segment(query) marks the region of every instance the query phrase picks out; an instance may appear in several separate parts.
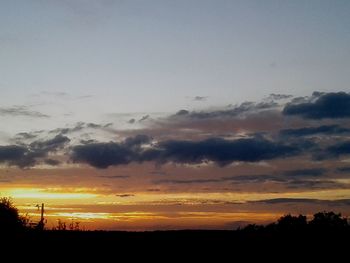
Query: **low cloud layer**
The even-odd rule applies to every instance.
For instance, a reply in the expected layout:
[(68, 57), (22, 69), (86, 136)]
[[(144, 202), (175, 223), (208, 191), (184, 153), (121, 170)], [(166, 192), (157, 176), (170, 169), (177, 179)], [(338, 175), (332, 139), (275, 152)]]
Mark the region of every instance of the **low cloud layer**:
[(49, 118), (50, 116), (46, 114), (44, 114), (40, 112), (31, 110), (29, 107), (25, 106), (14, 106), (10, 107), (4, 107), (0, 108), (0, 116), (5, 116), (18, 117), (18, 116), (34, 118)]
[(339, 135), (348, 134), (350, 133), (350, 129), (341, 127), (338, 125), (321, 125), (323, 126), (313, 127), (307, 127), (295, 129), (285, 129), (280, 131), (280, 135), (285, 136), (289, 136), (300, 137), (304, 136), (323, 135)]
[(170, 162), (184, 164), (199, 164), (205, 162), (214, 162), (222, 167), (235, 161), (252, 162), (282, 158), (295, 155), (302, 151), (302, 145), (290, 145), (278, 142), (274, 142), (263, 138), (257, 138), (239, 139), (231, 141), (219, 138), (212, 138), (201, 141), (178, 141), (172, 140), (159, 142), (147, 147), (141, 147), (151, 142), (150, 139), (144, 135), (140, 135), (135, 137), (129, 138), (120, 143), (111, 142), (107, 143), (93, 143), (84, 145), (80, 145), (73, 147), (72, 152), (73, 161), (78, 162), (87, 163), (97, 168), (107, 168), (108, 166), (126, 164), (134, 162), (152, 161), (158, 163), (166, 163)]
[[(12, 166), (16, 166), (22, 168), (26, 168), (34, 166), (38, 163), (40, 159), (47, 157), (49, 153), (54, 153), (59, 150), (63, 148), (70, 140), (69, 138), (61, 135), (58, 135), (53, 138), (46, 140), (38, 140), (31, 143), (27, 145), (18, 145), (0, 146), (0, 163), (4, 163)], [(51, 159), (47, 159), (43, 162), (49, 165), (57, 165), (60, 163), (58, 161)]]
[(300, 100), (303, 102), (299, 102), (297, 99), (293, 104), (293, 102), (289, 103), (284, 107), (283, 112), (284, 115), (297, 116), (307, 119), (319, 119), (332, 118), (330, 119), (339, 118), (350, 118), (350, 94), (343, 92), (339, 92), (337, 93), (314, 93), (312, 97), (308, 101)]

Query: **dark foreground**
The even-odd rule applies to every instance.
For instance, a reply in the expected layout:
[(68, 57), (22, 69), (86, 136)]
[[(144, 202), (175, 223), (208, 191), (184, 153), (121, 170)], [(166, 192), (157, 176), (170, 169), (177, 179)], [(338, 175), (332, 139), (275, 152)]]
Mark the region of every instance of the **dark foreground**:
[(254, 258), (258, 257), (265, 258), (277, 257), (281, 255), (285, 258), (297, 260), (299, 257), (303, 258), (307, 257), (313, 259), (326, 257), (333, 259), (344, 256), (349, 257), (350, 249), (350, 229), (321, 229), (297, 231), (291, 230), (278, 232), (262, 230), (218, 231), (166, 231), (146, 232), (82, 231), (51, 231), (19, 233), (6, 238), (7, 246), (29, 252), (34, 251), (43, 251), (59, 257), (67, 253), (87, 257), (99, 255), (108, 257), (113, 256), (117, 257), (127, 255), (128, 258), (153, 257), (157, 258), (165, 256), (164, 261), (179, 257), (188, 256), (199, 258), (213, 257), (224, 258), (228, 256), (238, 258)]
[(241, 229), (229, 231), (218, 231), (196, 230), (140, 232), (94, 231), (83, 231), (53, 230), (47, 230), (41, 220), (35, 227), (29, 227), (26, 220), (18, 216), (17, 210), (13, 208), (8, 200), (3, 200), (2, 204), (3, 210), (0, 214), (0, 262), (12, 262), (21, 259), (27, 261), (36, 258), (52, 261), (70, 262), (72, 254), (81, 262), (83, 258), (103, 262), (129, 261), (136, 258), (145, 261), (160, 259), (165, 262), (180, 261), (186, 261), (191, 257), (196, 262), (211, 259), (215, 262), (244, 260), (255, 259), (264, 262), (269, 262), (273, 259), (284, 262), (302, 262), (307, 260), (313, 262), (321, 260), (349, 262), (350, 254), (350, 225), (348, 219), (334, 212), (320, 212), (315, 214), (311, 220), (302, 215), (297, 216), (287, 215), (282, 217), (276, 222), (265, 226), (259, 225), (249, 225)]

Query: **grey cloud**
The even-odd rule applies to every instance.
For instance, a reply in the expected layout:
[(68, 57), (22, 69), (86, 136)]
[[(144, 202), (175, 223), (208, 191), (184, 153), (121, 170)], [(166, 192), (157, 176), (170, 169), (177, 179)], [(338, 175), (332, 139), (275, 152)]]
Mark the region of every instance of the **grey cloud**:
[(57, 160), (53, 159), (46, 159), (45, 158), (44, 163), (51, 166), (56, 166), (60, 164), (61, 164), (61, 162)]
[(279, 100), (288, 99), (293, 97), (293, 95), (283, 94), (279, 94), (271, 93), (268, 97), (267, 99), (274, 100)]
[(131, 176), (125, 175), (100, 175), (102, 176), (97, 176), (101, 178), (112, 179), (126, 179), (130, 177)]
[(283, 112), (284, 115), (299, 116), (306, 119), (314, 119), (337, 118), (350, 118), (350, 94), (344, 92), (332, 93), (319, 93), (315, 92), (309, 100), (298, 103), (293, 102), (289, 103), (284, 107)]
[(195, 101), (206, 101), (208, 97), (206, 96), (196, 96), (192, 99)]
[(59, 128), (49, 131), (49, 133), (63, 134), (67, 134), (76, 132), (81, 131), (85, 129), (102, 129), (108, 128), (114, 124), (112, 123), (103, 124), (89, 123), (81, 122), (77, 122), (74, 127)]
[(323, 157), (324, 158), (328, 157), (329, 158), (336, 158), (341, 157), (341, 156), (350, 154), (350, 141), (346, 141), (344, 142), (340, 142), (328, 147)]
[(120, 143), (113, 142), (105, 143), (94, 143), (74, 146), (72, 149), (72, 161), (86, 163), (98, 168), (106, 168), (112, 165), (126, 164), (133, 162), (154, 161), (158, 163), (164, 163), (171, 162), (185, 164), (192, 164), (212, 161), (222, 166), (226, 165), (235, 161), (242, 161), (253, 162), (287, 157), (299, 154), (303, 150), (301, 145), (289, 145), (279, 142), (275, 142), (262, 138), (255, 138), (231, 140), (226, 140), (219, 138), (211, 138), (201, 141), (180, 141), (173, 140), (163, 141), (146, 148), (140, 147), (145, 144), (150, 144), (151, 140), (148, 136), (140, 135), (126, 139)]
[(41, 118), (49, 118), (50, 116), (37, 111), (30, 110), (27, 106), (14, 106), (10, 107), (4, 107), (0, 108), (0, 115), (7, 116), (17, 117), (18, 116), (26, 117)]
[(341, 135), (345, 134), (350, 133), (350, 129), (341, 127), (338, 125), (321, 125), (323, 126), (313, 127), (307, 127), (295, 129), (285, 129), (280, 131), (280, 135), (283, 136), (289, 136), (300, 137), (304, 136), (321, 135)]
[(29, 145), (31, 149), (35, 151), (52, 152), (62, 148), (66, 143), (70, 142), (70, 139), (67, 137), (60, 134), (58, 135), (57, 135), (53, 138), (48, 140), (42, 141), (35, 141), (33, 142)]
[(15, 140), (29, 140), (34, 139), (40, 135), (36, 132), (20, 132), (22, 133), (17, 133), (15, 136)]
[(237, 106), (231, 107), (227, 109), (208, 111), (193, 111), (181, 110), (174, 115), (169, 118), (174, 118), (185, 117), (191, 119), (198, 119), (198, 120), (218, 118), (229, 118), (238, 117), (248, 113), (253, 113), (266, 110), (270, 110), (275, 109), (279, 104), (273, 101), (267, 102), (261, 102), (257, 103), (251, 102), (245, 102)]
[[(11, 166), (17, 166), (21, 168), (25, 168), (34, 166), (37, 162), (37, 159), (46, 157), (49, 153), (54, 152), (62, 148), (66, 144), (70, 141), (66, 136), (58, 135), (51, 139), (44, 141), (45, 140), (35, 141), (28, 145), (18, 145), (0, 146), (0, 163), (5, 163)], [(53, 160), (48, 159), (43, 162), (50, 165), (57, 165), (57, 163)]]
[(335, 206), (349, 206), (350, 204), (350, 199), (330, 200), (315, 199), (301, 198), (278, 198), (274, 199), (270, 199), (255, 201), (250, 201), (250, 203), (256, 203), (275, 204), (281, 204), (294, 203), (301, 204), (299, 203), (312, 204), (330, 205)]
[(340, 167), (335, 170), (339, 173), (350, 173), (350, 166), (346, 166), (344, 167)]
[(142, 122), (150, 118), (150, 116), (148, 115), (143, 116), (140, 120), (139, 118), (139, 122)]
[(296, 145), (287, 145), (283, 143), (270, 141), (262, 138), (253, 138), (232, 140), (226, 140), (219, 138), (211, 138), (201, 141), (176, 141), (171, 140), (158, 143), (157, 146), (144, 152), (142, 156), (144, 160), (155, 160), (161, 163), (169, 162), (193, 164), (208, 161), (212, 161), (220, 165), (226, 165), (235, 161), (239, 161), (254, 162), (263, 160), (267, 160), (286, 157), (296, 155), (301, 151), (300, 147)]
[(130, 197), (134, 197), (136, 195), (132, 194), (116, 194), (117, 197), (126, 198)]
[(25, 156), (27, 152), (27, 148), (22, 146), (12, 145), (8, 145), (10, 146), (0, 146), (0, 162), (3, 163), (7, 163), (11, 165), (15, 165), (18, 160), (21, 160), (26, 157)]
[(326, 169), (322, 168), (313, 168), (309, 169), (300, 169), (285, 171), (281, 173), (285, 176), (292, 177), (318, 177), (324, 175), (327, 171)]

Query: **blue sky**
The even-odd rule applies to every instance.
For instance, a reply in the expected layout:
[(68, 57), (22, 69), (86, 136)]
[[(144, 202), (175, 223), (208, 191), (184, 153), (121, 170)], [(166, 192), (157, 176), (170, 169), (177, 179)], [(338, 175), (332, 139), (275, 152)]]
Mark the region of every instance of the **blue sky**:
[(208, 96), (207, 106), (217, 106), (249, 100), (257, 100), (271, 93), (290, 93), (294, 95), (305, 95), (315, 90), (334, 91), (347, 89), (350, 74), (350, 44), (349, 19), (350, 5), (347, 1), (80, 1), (2, 1), (0, 5), (0, 51), (1, 103), (8, 106), (36, 102), (32, 95), (42, 92), (65, 92), (77, 97), (89, 95), (94, 96), (94, 101), (77, 103), (75, 111), (94, 109), (104, 113), (117, 112), (170, 112), (186, 107), (193, 108), (204, 106), (200, 103), (194, 104), (190, 98), (196, 96)]
[(350, 1), (270, 1), (181, 0), (145, 1), (22, 0), (0, 1), (0, 196), (12, 196), (22, 211), (34, 216), (33, 204), (46, 202), (52, 226), (57, 218), (82, 220), (89, 229), (106, 229), (137, 230), (195, 228), (226, 229), (244, 223), (267, 223), (286, 213), (309, 214), (331, 208), (350, 217), (350, 143), (348, 139), (350, 134)]

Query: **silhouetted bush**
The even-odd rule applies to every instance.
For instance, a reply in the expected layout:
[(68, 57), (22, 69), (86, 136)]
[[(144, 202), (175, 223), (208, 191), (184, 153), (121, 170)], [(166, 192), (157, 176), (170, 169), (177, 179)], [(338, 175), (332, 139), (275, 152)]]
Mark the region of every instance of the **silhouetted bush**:
[(20, 216), (17, 209), (13, 204), (10, 198), (1, 198), (0, 201), (0, 232), (14, 232), (23, 230), (27, 227), (28, 220), (26, 217)]
[(289, 214), (282, 217), (277, 221), (277, 225), (276, 225), (279, 230), (286, 231), (297, 231), (304, 230), (307, 225), (307, 220), (306, 216), (301, 215), (297, 216), (293, 216)]
[(348, 227), (348, 223), (346, 218), (343, 218), (341, 214), (337, 214), (333, 212), (327, 212), (323, 211), (325, 212), (320, 212), (315, 214), (313, 219), (308, 223), (313, 227), (325, 229), (340, 229)]

